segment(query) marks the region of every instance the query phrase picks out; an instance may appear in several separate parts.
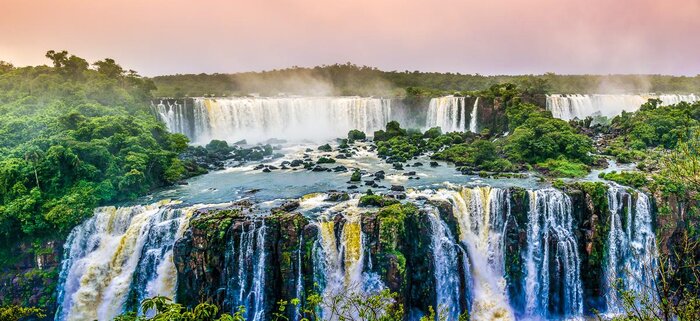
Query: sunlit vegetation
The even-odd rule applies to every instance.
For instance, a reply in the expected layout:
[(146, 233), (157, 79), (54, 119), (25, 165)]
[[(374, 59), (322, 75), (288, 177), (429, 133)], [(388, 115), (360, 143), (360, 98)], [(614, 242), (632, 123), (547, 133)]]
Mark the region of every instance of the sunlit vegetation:
[(37, 236), (64, 235), (74, 226), (90, 216), (96, 206), (116, 201), (132, 199), (154, 188), (174, 183), (187, 175), (187, 170), (178, 159), (178, 154), (186, 149), (188, 141), (185, 136), (171, 133), (149, 113), (149, 101), (154, 85), (134, 72), (125, 70), (112, 59), (105, 59), (90, 65), (86, 60), (63, 51), (50, 51), (46, 54), (53, 66), (43, 66), (16, 68), (4, 63), (0, 69), (0, 209), (0, 238), (5, 241)]

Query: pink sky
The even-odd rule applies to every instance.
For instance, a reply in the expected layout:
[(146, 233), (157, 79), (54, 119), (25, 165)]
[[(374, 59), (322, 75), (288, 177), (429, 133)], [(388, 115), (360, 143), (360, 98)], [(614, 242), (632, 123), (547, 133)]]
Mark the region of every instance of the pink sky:
[(147, 75), (182, 73), (254, 71), (293, 66), (310, 66), (349, 61), (388, 70), (414, 70), (487, 74), (556, 73), (652, 73), (693, 75), (700, 74), (700, 0), (434, 0), (194, 0), (0, 0), (0, 59), (20, 65), (49, 63), (43, 56), (48, 49), (64, 49), (92, 61), (111, 56), (123, 65)]

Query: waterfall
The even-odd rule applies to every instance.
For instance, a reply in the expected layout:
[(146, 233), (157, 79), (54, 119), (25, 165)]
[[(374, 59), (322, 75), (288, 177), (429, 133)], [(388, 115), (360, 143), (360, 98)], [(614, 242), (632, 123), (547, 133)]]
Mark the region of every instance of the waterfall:
[(110, 320), (122, 312), (129, 301), (138, 303), (141, 299), (157, 295), (173, 297), (175, 293), (175, 283), (176, 273), (172, 256), (172, 248), (176, 239), (182, 235), (191, 210), (181, 209), (174, 209), (162, 203), (146, 206), (138, 206), (117, 208), (113, 207), (105, 207), (97, 209), (94, 216), (75, 228), (70, 234), (64, 246), (64, 257), (59, 278), (57, 299), (59, 306), (55, 316), (55, 320)]
[[(328, 209), (315, 221), (319, 231), (319, 235), (315, 247), (314, 263), (315, 281), (322, 290), (323, 300), (336, 299), (336, 303), (342, 308), (349, 308), (352, 303), (347, 300), (354, 298), (372, 295), (385, 288), (383, 284), (376, 273), (365, 272), (365, 237), (362, 231), (361, 216), (360, 210), (357, 206), (357, 200), (351, 200)], [(327, 316), (330, 315), (330, 307), (326, 306), (324, 311), (320, 311)], [(336, 215), (341, 215), (343, 219), (336, 224)]]
[(487, 187), (477, 187), (475, 188), (464, 188), (457, 192), (451, 192), (446, 196), (454, 205), (454, 214), (460, 226), (460, 240), (467, 248), (472, 263), (471, 274), (473, 281), (473, 305), (471, 314), (475, 319), (494, 320), (515, 320), (507, 299), (504, 261), (505, 233), (505, 223), (510, 213), (510, 197), (507, 190)]
[(603, 116), (612, 117), (619, 115), (622, 111), (633, 112), (639, 109), (642, 104), (653, 98), (661, 99), (663, 105), (669, 105), (676, 104), (680, 102), (693, 102), (700, 101), (700, 97), (693, 94), (687, 95), (671, 95), (667, 94), (659, 95), (644, 95), (622, 94), (618, 95), (608, 94), (603, 94), (583, 95), (579, 94), (565, 95), (553, 94), (546, 97), (546, 109), (552, 112), (553, 117), (567, 120), (576, 119), (574, 118), (583, 119), (598, 113)]
[(607, 313), (620, 313), (622, 303), (617, 291), (629, 291), (643, 296), (647, 299), (654, 299), (655, 272), (657, 252), (655, 235), (653, 231), (649, 200), (647, 195), (636, 191), (636, 200), (633, 207), (633, 197), (624, 187), (613, 184), (608, 188), (608, 202), (610, 214), (610, 231), (608, 235), (608, 254), (606, 260), (604, 284), (606, 292)]
[(429, 103), (426, 128), (436, 127), (440, 127), (443, 132), (465, 131), (465, 97), (446, 96), (444, 97), (432, 98)]
[(477, 115), (478, 109), (479, 97), (476, 97), (472, 110), (470, 114), (470, 120), (469, 131), (473, 133), (477, 133)]
[(230, 251), (227, 262), (227, 269), (231, 273), (226, 290), (226, 296), (234, 312), (239, 306), (244, 306), (246, 311), (245, 315), (248, 320), (255, 321), (265, 320), (266, 315), (265, 288), (265, 271), (267, 262), (265, 245), (266, 229), (265, 220), (251, 220), (247, 225), (240, 225), (241, 231), (238, 241), (232, 238), (229, 245)]
[(304, 291), (302, 269), (302, 255), (304, 247), (303, 244), (303, 230), (299, 237), (299, 242), (297, 250), (297, 280), (295, 292), (296, 292), (296, 298), (300, 300), (300, 304), (294, 306), (294, 320), (299, 320), (300, 316), (300, 306), (303, 301), (304, 297)]
[(370, 134), (376, 130), (382, 129), (391, 118), (391, 103), (390, 99), (354, 97), (298, 97), (262, 98), (236, 97), (238, 98), (194, 98), (191, 111), (179, 105), (158, 104), (155, 109), (159, 117), (167, 126), (169, 130), (187, 135), (194, 143), (205, 144), (214, 139), (232, 142), (244, 139), (251, 141), (262, 141), (272, 138), (278, 138), (294, 141), (312, 140), (316, 141), (327, 140), (346, 136), (349, 130), (357, 129)]
[(439, 218), (438, 214), (433, 211), (428, 214), (431, 227), (431, 248), (433, 257), (435, 273), (437, 301), (435, 305), (438, 313), (442, 317), (446, 317), (447, 320), (457, 320), (460, 313), (460, 281), (459, 276), (456, 272), (458, 267), (456, 244), (446, 224)]
[(529, 191), (530, 207), (528, 214), (527, 241), (527, 251), (525, 257), (525, 301), (526, 315), (547, 317), (552, 312), (557, 312), (565, 316), (572, 316), (581, 315), (583, 311), (583, 294), (580, 276), (580, 261), (578, 251), (578, 245), (574, 235), (571, 202), (568, 196), (562, 192), (554, 189), (545, 189), (534, 191)]
[(164, 122), (169, 131), (183, 134), (189, 137), (193, 136), (195, 132), (194, 124), (192, 121), (191, 110), (188, 110), (186, 104), (187, 100), (183, 100), (183, 104), (176, 100), (164, 99), (166, 100), (161, 100), (156, 104), (152, 102), (152, 109), (160, 120)]

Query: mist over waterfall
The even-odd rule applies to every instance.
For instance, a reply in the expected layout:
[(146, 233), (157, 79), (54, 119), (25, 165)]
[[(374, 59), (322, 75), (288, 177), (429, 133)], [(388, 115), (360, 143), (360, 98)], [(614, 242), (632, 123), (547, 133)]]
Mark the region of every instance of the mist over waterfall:
[(430, 99), (426, 121), (426, 128), (436, 127), (440, 127), (443, 132), (464, 131), (470, 131), (476, 133), (478, 125), (477, 118), (479, 99), (477, 96), (472, 106), (467, 107), (468, 97), (445, 96)]
[(670, 105), (682, 102), (687, 102), (691, 103), (700, 100), (700, 96), (694, 94), (684, 95), (671, 94), (653, 95), (615, 94), (595, 94), (591, 95), (575, 94), (566, 95), (554, 94), (552, 95), (547, 95), (546, 104), (546, 109), (552, 112), (553, 117), (568, 120), (577, 118), (582, 119), (597, 114), (608, 117), (613, 117), (620, 114), (622, 111), (633, 112), (639, 109), (639, 107), (650, 99), (660, 99), (663, 105)]
[(323, 141), (346, 136), (349, 130), (358, 129), (368, 133), (384, 128), (385, 124), (391, 120), (391, 99), (353, 97), (268, 97), (262, 98), (240, 97), (238, 98), (195, 98), (191, 101), (194, 106), (187, 106), (187, 100), (182, 104), (166, 101), (162, 101), (153, 107), (159, 118), (165, 123), (169, 130), (187, 135), (195, 143), (205, 144), (214, 139), (234, 142), (242, 139), (262, 141), (272, 138), (283, 139), (291, 141)]

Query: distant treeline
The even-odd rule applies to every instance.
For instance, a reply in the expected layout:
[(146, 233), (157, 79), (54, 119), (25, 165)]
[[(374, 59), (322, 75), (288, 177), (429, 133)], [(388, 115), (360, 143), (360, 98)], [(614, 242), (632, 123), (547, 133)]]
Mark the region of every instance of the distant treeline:
[(559, 75), (551, 73), (540, 75), (505, 75), (487, 76), (475, 74), (444, 73), (412, 71), (383, 71), (374, 67), (362, 66), (348, 63), (318, 66), (311, 68), (299, 67), (277, 70), (228, 74), (182, 74), (156, 77), (152, 79), (158, 87), (154, 94), (161, 97), (210, 96), (223, 96), (257, 94), (264, 95), (290, 94), (311, 95), (371, 95), (375, 96), (438, 95), (455, 92), (482, 91), (495, 84), (507, 83), (516, 83), (524, 92), (535, 93), (700, 93), (700, 75), (694, 77), (657, 75)]

